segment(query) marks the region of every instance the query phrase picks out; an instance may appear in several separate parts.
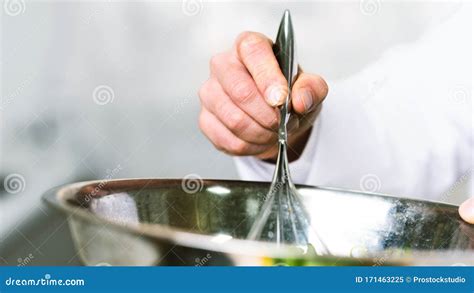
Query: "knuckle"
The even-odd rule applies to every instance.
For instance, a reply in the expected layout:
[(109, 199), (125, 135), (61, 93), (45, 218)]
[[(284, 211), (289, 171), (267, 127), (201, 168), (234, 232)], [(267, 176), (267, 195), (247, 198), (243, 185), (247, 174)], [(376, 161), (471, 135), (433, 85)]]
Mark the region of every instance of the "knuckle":
[(229, 128), (235, 132), (240, 132), (245, 129), (248, 125), (247, 120), (244, 113), (235, 111), (233, 112), (228, 114), (227, 116)]
[(237, 139), (230, 143), (229, 148), (230, 152), (231, 152), (236, 155), (242, 156), (243, 155), (247, 155), (248, 153), (249, 148), (249, 144), (241, 140), (237, 140)]
[(205, 133), (206, 133), (207, 124), (205, 116), (203, 112), (201, 110), (201, 112), (198, 119), (198, 124), (200, 129)]
[(219, 67), (222, 62), (223, 57), (224, 59), (224, 54), (222, 53), (218, 53), (220, 54), (213, 55), (210, 59), (209, 64), (211, 72), (213, 72)]
[(241, 53), (247, 55), (261, 55), (264, 51), (268, 43), (267, 39), (258, 33), (252, 32), (244, 32), (239, 35), (238, 42), (238, 48)]
[(242, 81), (236, 81), (232, 86), (230, 90), (230, 93), (233, 99), (237, 102), (242, 104), (246, 104), (250, 102), (256, 95), (256, 90), (254, 86), (248, 82)]
[(240, 46), (245, 39), (251, 38), (252, 35), (256, 33), (249, 31), (242, 31), (238, 36), (236, 40), (236, 45), (239, 46)]
[(201, 101), (201, 103), (202, 103), (204, 99), (207, 95), (208, 91), (209, 81), (206, 81), (200, 88), (198, 91), (198, 95)]
[(219, 138), (214, 138), (213, 140), (209, 134), (209, 125), (207, 121), (207, 119), (204, 113), (202, 111), (198, 119), (199, 127), (202, 132), (209, 140), (217, 150), (222, 151), (224, 151), (224, 149)]
[(219, 151), (224, 152), (225, 150), (225, 148), (219, 143), (221, 142), (216, 142), (212, 141), (213, 146)]

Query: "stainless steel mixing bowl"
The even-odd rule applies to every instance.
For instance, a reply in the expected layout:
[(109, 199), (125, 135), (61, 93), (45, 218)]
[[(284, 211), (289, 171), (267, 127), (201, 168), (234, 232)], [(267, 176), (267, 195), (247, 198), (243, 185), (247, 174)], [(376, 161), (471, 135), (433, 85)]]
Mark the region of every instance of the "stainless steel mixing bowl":
[(66, 185), (51, 190), (43, 196), (47, 203), (65, 212), (78, 253), (85, 265), (192, 265), (196, 266), (213, 265), (474, 265), (474, 225), (469, 225), (459, 217), (456, 205), (400, 198), (385, 195), (307, 186), (297, 186), (309, 211), (314, 227), (329, 250), (329, 255), (317, 255), (312, 249), (244, 240), (269, 188), (269, 183), (257, 182), (213, 180), (141, 179), (124, 180), (92, 181)]

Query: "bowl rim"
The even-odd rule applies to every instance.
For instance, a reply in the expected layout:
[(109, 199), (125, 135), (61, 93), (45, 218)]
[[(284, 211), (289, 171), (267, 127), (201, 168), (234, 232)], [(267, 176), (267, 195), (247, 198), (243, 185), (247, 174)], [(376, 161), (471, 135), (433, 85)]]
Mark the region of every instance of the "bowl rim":
[[(63, 212), (67, 216), (66, 221), (70, 221), (72, 217), (77, 217), (92, 224), (98, 224), (107, 225), (107, 229), (114, 229), (143, 238), (162, 241), (182, 246), (226, 253), (260, 257), (264, 258), (303, 259), (307, 258), (331, 261), (332, 260), (352, 261), (357, 260), (361, 263), (373, 263), (383, 257), (385, 265), (411, 265), (416, 264), (417, 260), (433, 262), (447, 258), (456, 250), (436, 250), (428, 251), (411, 249), (410, 255), (405, 255), (392, 258), (385, 255), (381, 252), (372, 254), (366, 257), (354, 257), (333, 255), (311, 256), (302, 255), (301, 250), (292, 245), (280, 245), (266, 242), (233, 238), (221, 243), (212, 240), (218, 235), (209, 235), (196, 233), (160, 224), (140, 223), (132, 225), (106, 219), (83, 208), (68, 203), (67, 199), (73, 198), (82, 187), (101, 183), (121, 182), (125, 181), (136, 182), (155, 181), (170, 184), (180, 185), (184, 178), (161, 178), (148, 177), (144, 178), (129, 178), (94, 180), (84, 181), (60, 185), (47, 190), (42, 196), (42, 200), (51, 206)], [(394, 198), (410, 202), (434, 204), (454, 208), (459, 206), (440, 201), (415, 199), (410, 197), (400, 197), (387, 194), (338, 188), (295, 184), (299, 188), (307, 188), (341, 192), (362, 195)], [(214, 183), (261, 185), (269, 185), (269, 182), (219, 179), (201, 179), (204, 186)], [(469, 252), (459, 249), (459, 253), (474, 257), (474, 251)]]

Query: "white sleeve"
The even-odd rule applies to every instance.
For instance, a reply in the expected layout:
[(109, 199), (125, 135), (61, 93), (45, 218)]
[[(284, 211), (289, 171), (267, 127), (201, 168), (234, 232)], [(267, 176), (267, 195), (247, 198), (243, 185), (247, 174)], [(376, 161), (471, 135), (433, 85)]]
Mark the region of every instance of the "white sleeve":
[[(312, 163), (317, 146), (316, 146), (318, 139), (317, 140), (319, 126), (318, 119), (316, 119), (303, 152), (297, 160), (290, 163), (289, 166), (291, 173), (291, 177), (294, 182), (300, 184), (307, 184), (308, 175), (313, 165)], [(234, 158), (239, 174), (243, 180), (254, 181), (271, 181), (275, 169), (275, 165), (250, 156), (244, 157), (236, 157)]]

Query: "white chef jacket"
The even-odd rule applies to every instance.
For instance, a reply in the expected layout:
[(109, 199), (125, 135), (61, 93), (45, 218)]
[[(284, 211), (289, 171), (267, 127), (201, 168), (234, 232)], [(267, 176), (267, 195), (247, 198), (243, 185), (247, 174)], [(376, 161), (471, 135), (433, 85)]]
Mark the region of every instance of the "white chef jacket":
[[(401, 196), (449, 201), (448, 192), (453, 185), (460, 184), (472, 175), (473, 158), (472, 81), (471, 62), (466, 64), (466, 56), (472, 56), (472, 47), (461, 41), (462, 34), (457, 33), (456, 28), (465, 25), (470, 26), (469, 17), (454, 17), (429, 31), (420, 40), (391, 49), (380, 59), (358, 74), (346, 80), (336, 83), (329, 82), (329, 93), (315, 122), (306, 146), (300, 158), (290, 164), (292, 178), (297, 183), (322, 186), (327, 186), (386, 193)], [(270, 180), (275, 166), (252, 157), (239, 157), (235, 159), (240, 176), (245, 180)]]

